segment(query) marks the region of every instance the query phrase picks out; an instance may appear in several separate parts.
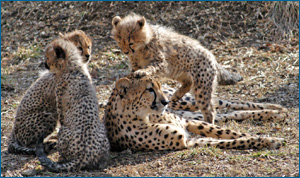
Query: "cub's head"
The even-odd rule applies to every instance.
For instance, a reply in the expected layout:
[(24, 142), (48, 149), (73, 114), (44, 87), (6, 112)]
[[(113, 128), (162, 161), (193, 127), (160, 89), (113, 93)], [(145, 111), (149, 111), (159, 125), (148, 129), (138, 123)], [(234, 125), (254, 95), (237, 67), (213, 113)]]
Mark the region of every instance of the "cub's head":
[(113, 28), (112, 29), (112, 38), (115, 39), (124, 54), (132, 55), (136, 50), (148, 43), (151, 39), (152, 33), (152, 31), (150, 30), (145, 18), (141, 16), (132, 13), (127, 16), (123, 18), (117, 16), (113, 18), (112, 23)]
[(52, 72), (59, 72), (66, 71), (76, 66), (82, 66), (83, 62), (82, 55), (81, 57), (80, 52), (77, 48), (72, 42), (62, 39), (56, 39), (47, 46), (45, 52), (46, 59), (45, 64), (46, 68), (50, 70)]
[(92, 45), (92, 41), (90, 37), (86, 35), (84, 31), (80, 30), (76, 30), (65, 34), (59, 33), (59, 36), (64, 39), (67, 40), (71, 41), (80, 51), (82, 56), (84, 60), (83, 62), (89, 62), (90, 58), (91, 60)]
[(151, 77), (146, 76), (142, 78), (138, 79), (131, 76), (127, 76), (118, 80), (115, 85), (117, 92), (117, 101), (119, 100), (123, 108), (127, 108), (131, 109), (131, 111), (136, 113), (139, 117), (145, 117), (151, 114), (160, 114), (164, 112), (169, 102), (168, 98), (166, 97), (161, 89), (161, 85), (158, 81)]

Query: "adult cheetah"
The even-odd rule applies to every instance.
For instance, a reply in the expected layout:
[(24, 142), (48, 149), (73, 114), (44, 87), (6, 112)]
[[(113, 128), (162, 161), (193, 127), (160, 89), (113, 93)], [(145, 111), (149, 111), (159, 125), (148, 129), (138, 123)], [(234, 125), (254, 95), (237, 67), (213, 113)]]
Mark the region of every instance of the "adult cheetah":
[(177, 80), (182, 84), (180, 88), (174, 94), (171, 99), (174, 102), (178, 101), (183, 95), (192, 89), (198, 106), (204, 116), (206, 122), (214, 123), (215, 113), (216, 115), (215, 109), (212, 104), (212, 98), (218, 81), (227, 80), (239, 81), (242, 78), (236, 74), (230, 73), (219, 64), (217, 62), (214, 55), (208, 50), (201, 45), (198, 41), (186, 36), (177, 33), (171, 29), (158, 25), (152, 25), (148, 23), (144, 17), (132, 13), (123, 18), (117, 16), (112, 19), (112, 37), (117, 41), (118, 45), (125, 54), (129, 56), (130, 66), (135, 75), (135, 76), (156, 75), (161, 77), (165, 77)]
[[(168, 98), (164, 95), (159, 82), (151, 76), (145, 76), (141, 78), (135, 78), (132, 74), (117, 81), (107, 104), (105, 112), (105, 123), (112, 150), (119, 151), (126, 149), (139, 150), (178, 150), (191, 147), (200, 146), (216, 146), (221, 148), (244, 149), (258, 149), (266, 147), (279, 149), (282, 145), (283, 139), (279, 138), (252, 136), (248, 134), (222, 128), (218, 126), (206, 122), (193, 119), (186, 119), (175, 114), (166, 109), (169, 102)], [(190, 138), (189, 132), (206, 137), (212, 138)]]

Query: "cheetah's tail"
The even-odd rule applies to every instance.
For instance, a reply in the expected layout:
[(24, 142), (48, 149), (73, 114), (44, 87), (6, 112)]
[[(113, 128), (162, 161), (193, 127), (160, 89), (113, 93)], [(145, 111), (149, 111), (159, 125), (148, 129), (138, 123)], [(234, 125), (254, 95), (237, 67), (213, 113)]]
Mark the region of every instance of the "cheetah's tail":
[(22, 154), (31, 155), (35, 155), (35, 150), (34, 148), (30, 148), (22, 146), (21, 146), (17, 140), (14, 140), (10, 141), (8, 148), (8, 152), (14, 154)]
[(238, 82), (243, 80), (243, 77), (240, 75), (229, 71), (219, 64), (217, 64), (218, 76), (217, 75), (218, 84), (221, 85), (233, 85), (237, 83)]
[(43, 135), (37, 142), (36, 147), (35, 153), (39, 160), (42, 166), (43, 166), (49, 171), (53, 172), (57, 172), (70, 171), (77, 167), (80, 163), (80, 160), (78, 159), (72, 160), (72, 161), (61, 164), (57, 163), (58, 162), (53, 162), (52, 160), (48, 158), (44, 151), (43, 141), (44, 137)]

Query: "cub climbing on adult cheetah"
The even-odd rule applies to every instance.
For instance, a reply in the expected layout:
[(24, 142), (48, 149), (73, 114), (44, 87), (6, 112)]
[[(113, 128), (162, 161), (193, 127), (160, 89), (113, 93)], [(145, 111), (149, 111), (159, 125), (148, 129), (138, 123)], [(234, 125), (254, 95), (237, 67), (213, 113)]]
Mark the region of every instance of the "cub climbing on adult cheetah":
[(182, 85), (174, 94), (171, 99), (174, 102), (178, 101), (186, 93), (192, 89), (198, 106), (201, 111), (204, 115), (205, 121), (212, 123), (214, 122), (215, 113), (215, 109), (212, 104), (212, 99), (218, 80), (220, 84), (225, 81), (233, 81), (232, 84), (242, 79), (239, 75), (229, 72), (220, 65), (217, 62), (214, 55), (200, 44), (197, 40), (191, 38), (177, 33), (173, 30), (162, 26), (149, 24), (144, 17), (132, 13), (123, 18), (117, 16), (112, 19), (112, 37), (117, 41), (118, 45), (125, 54), (129, 56), (130, 66), (135, 75), (135, 76), (156, 75), (162, 77), (167, 77), (179, 81)]

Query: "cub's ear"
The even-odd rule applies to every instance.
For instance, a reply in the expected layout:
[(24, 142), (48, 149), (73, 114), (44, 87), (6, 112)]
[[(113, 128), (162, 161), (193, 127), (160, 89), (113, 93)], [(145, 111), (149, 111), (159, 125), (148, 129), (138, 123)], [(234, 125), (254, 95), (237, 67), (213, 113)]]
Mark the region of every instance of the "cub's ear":
[(115, 86), (120, 95), (121, 99), (122, 98), (126, 95), (127, 90), (130, 86), (131, 83), (129, 79), (125, 77), (123, 78), (122, 78), (116, 82)]
[(113, 27), (116, 27), (121, 20), (121, 17), (117, 16), (113, 18), (112, 23)]
[(143, 28), (144, 24), (145, 25), (146, 20), (143, 16), (141, 19), (137, 20), (137, 25), (141, 28), (139, 29)]
[(63, 50), (61, 46), (55, 46), (54, 49), (57, 59), (61, 59), (59, 58), (64, 59), (66, 58), (66, 56), (65, 51)]

